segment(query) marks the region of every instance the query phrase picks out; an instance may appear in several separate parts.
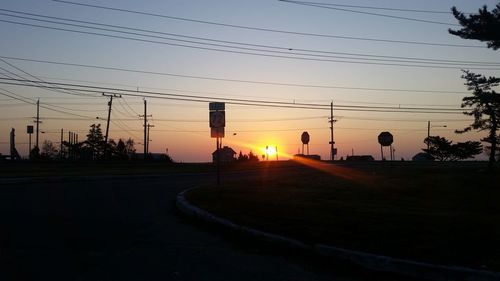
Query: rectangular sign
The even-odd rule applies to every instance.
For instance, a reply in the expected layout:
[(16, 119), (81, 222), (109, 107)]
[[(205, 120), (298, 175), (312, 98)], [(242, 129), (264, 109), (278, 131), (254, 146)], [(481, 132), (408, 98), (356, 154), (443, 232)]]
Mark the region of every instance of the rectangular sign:
[(32, 134), (34, 131), (34, 129), (32, 125), (27, 125), (27, 132), (28, 134)]
[(210, 112), (209, 113), (209, 123), (211, 128), (221, 128), (225, 127), (225, 111), (212, 111)]
[(224, 136), (225, 132), (224, 127), (217, 128), (213, 127), (211, 129), (211, 138), (224, 138)]
[(221, 102), (210, 102), (209, 105), (209, 110), (212, 111), (224, 111), (225, 109), (225, 103)]

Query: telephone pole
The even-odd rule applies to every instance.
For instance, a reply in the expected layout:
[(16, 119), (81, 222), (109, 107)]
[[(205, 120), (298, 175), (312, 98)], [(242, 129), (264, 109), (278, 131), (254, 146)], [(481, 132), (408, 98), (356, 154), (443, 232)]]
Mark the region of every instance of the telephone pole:
[(105, 136), (105, 140), (104, 145), (105, 143), (104, 150), (104, 158), (108, 157), (107, 156), (108, 139), (109, 127), (111, 115), (112, 106), (112, 102), (114, 97), (119, 98), (121, 98), (121, 95), (117, 94), (107, 94), (103, 93), (102, 95), (110, 98), (109, 102), (108, 103), (108, 114), (106, 130)]
[(37, 111), (36, 120), (33, 122), (36, 123), (36, 147), (39, 148), (39, 125), (41, 122), (39, 116), (39, 107), (40, 103), (38, 98), (36, 105), (37, 105)]
[(333, 125), (337, 120), (334, 119), (333, 112), (333, 102), (332, 100), (330, 107), (330, 113), (331, 113), (329, 122), (330, 124), (330, 131), (331, 139), (329, 143), (330, 143), (331, 149), (331, 160), (333, 161), (335, 158), (335, 150), (334, 146), (335, 142), (334, 143)]
[(150, 129), (151, 127), (155, 127), (155, 126), (148, 123), (147, 126), (147, 138), (146, 153), (149, 153), (149, 142), (151, 141), (150, 138)]
[(144, 119), (144, 139), (143, 143), (144, 147), (144, 159), (145, 161), (147, 156), (148, 150), (148, 145), (149, 141), (148, 137), (148, 128), (147, 117), (152, 117), (152, 115), (147, 115), (147, 102), (145, 98), (144, 99), (144, 115), (139, 115), (139, 117), (143, 117)]

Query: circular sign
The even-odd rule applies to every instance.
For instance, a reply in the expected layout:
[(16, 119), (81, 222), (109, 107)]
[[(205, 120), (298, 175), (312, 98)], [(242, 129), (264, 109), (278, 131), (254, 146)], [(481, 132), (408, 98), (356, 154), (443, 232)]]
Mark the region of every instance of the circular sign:
[(310, 140), (310, 136), (309, 136), (308, 132), (303, 132), (301, 136), (301, 140), (303, 144), (308, 144)]
[(378, 141), (380, 145), (385, 146), (390, 146), (393, 142), (393, 136), (391, 133), (387, 132), (383, 132), (378, 135)]

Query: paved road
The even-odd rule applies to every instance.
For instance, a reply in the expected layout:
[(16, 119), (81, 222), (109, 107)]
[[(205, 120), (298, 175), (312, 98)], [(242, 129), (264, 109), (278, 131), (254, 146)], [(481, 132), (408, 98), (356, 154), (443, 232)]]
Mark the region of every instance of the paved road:
[(367, 272), (358, 272), (354, 275), (345, 270), (323, 265), (297, 255), (284, 254), (279, 251), (268, 250), (231, 239), (215, 230), (195, 224), (177, 213), (174, 206), (175, 197), (178, 192), (207, 180), (212, 176), (201, 174), (176, 175), (166, 176), (138, 176), (99, 177), (83, 179), (45, 179), (37, 181), (0, 181), (0, 280), (246, 280), (364, 280), (373, 280)]

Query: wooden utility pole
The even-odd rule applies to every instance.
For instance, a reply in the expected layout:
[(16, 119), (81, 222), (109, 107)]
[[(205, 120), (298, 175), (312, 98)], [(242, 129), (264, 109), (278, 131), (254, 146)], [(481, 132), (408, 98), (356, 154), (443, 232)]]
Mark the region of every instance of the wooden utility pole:
[(144, 139), (143, 143), (144, 147), (144, 160), (146, 160), (147, 159), (148, 147), (149, 140), (147, 139), (149, 138), (148, 133), (148, 117), (152, 117), (152, 115), (147, 115), (147, 102), (145, 98), (144, 101), (144, 115), (139, 115), (139, 117), (143, 117), (144, 119)]
[(63, 129), (61, 129), (60, 142), (60, 150), (59, 155), (61, 161), (63, 158)]
[(36, 147), (39, 148), (39, 125), (41, 122), (39, 116), (39, 107), (40, 103), (38, 98), (36, 105), (37, 105), (37, 111), (36, 120), (34, 121), (36, 124)]
[(108, 157), (107, 156), (108, 139), (109, 127), (111, 115), (112, 105), (113, 97), (121, 98), (121, 95), (115, 94), (107, 94), (103, 93), (102, 95), (110, 98), (110, 99), (108, 103), (108, 114), (106, 130), (105, 136), (105, 140), (104, 145), (105, 143), (104, 150), (104, 158)]
[(335, 119), (334, 121), (333, 110), (333, 102), (332, 100), (330, 107), (330, 113), (331, 113), (329, 122), (330, 124), (330, 132), (331, 138), (330, 142), (331, 150), (330, 154), (332, 162), (335, 158), (335, 151), (334, 147), (335, 141), (334, 143), (333, 125), (336, 121)]
[(146, 153), (149, 153), (149, 142), (151, 141), (150, 138), (150, 129), (151, 127), (155, 127), (155, 126), (148, 123), (147, 126), (147, 138)]

